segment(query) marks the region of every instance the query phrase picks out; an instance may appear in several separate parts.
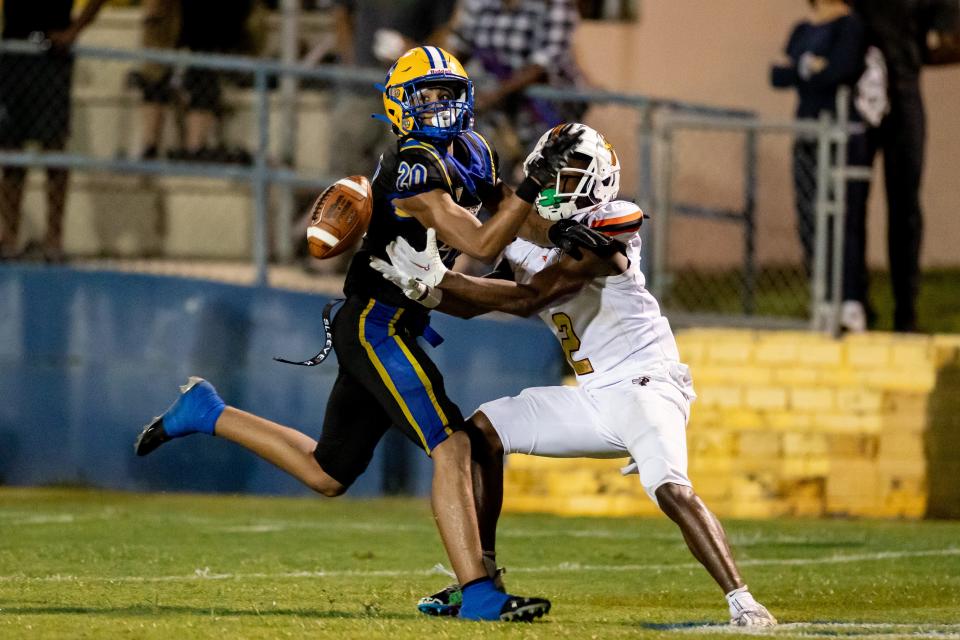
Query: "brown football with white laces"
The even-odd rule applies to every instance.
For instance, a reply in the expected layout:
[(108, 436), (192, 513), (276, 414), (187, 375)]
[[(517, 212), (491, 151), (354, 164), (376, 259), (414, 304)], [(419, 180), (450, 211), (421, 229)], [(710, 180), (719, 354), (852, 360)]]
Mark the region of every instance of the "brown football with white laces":
[(319, 259), (331, 258), (345, 251), (357, 243), (367, 229), (372, 215), (373, 205), (373, 196), (370, 181), (364, 176), (350, 176), (339, 180), (322, 192), (313, 205), (311, 219), (307, 229), (308, 248), (311, 255)]

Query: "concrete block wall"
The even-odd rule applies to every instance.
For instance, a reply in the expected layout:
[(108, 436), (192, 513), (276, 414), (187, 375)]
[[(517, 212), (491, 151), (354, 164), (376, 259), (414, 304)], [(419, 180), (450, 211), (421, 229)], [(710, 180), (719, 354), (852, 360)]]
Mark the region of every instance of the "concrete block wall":
[[(698, 494), (721, 516), (758, 518), (782, 516), (960, 517), (960, 420), (956, 417), (960, 402), (960, 336), (927, 336), (872, 333), (835, 340), (818, 334), (799, 332), (696, 329), (678, 333), (681, 356), (691, 367), (699, 398), (694, 404), (688, 429), (689, 473)], [(574, 515), (644, 515), (658, 512), (634, 476), (620, 477), (616, 460), (556, 460), (515, 455), (508, 462), (505, 508), (511, 511), (544, 511)]]

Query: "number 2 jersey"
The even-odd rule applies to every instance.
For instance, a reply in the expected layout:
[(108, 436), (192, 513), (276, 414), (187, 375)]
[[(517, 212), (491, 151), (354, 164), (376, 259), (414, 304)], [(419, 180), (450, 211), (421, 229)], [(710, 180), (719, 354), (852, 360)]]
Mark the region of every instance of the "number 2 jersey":
[[(427, 309), (407, 298), (398, 287), (389, 282), (369, 266), (370, 255), (386, 259), (386, 246), (401, 235), (415, 248), (422, 251), (426, 242), (426, 230), (415, 217), (394, 206), (394, 201), (438, 189), (446, 191), (457, 204), (476, 215), (481, 207), (482, 200), (495, 196), (499, 183), (498, 158), (495, 151), (478, 132), (466, 131), (457, 136), (448, 148), (412, 138), (401, 139), (382, 155), (372, 180), (373, 202), (372, 217), (361, 247), (352, 259), (344, 285), (344, 294), (375, 298), (391, 306), (407, 308), (408, 312), (427, 314)], [(451, 268), (460, 251), (441, 244), (440, 251), (444, 264)]]
[[(581, 386), (604, 386), (631, 376), (669, 376), (693, 398), (692, 387), (686, 367), (679, 362), (678, 349), (667, 318), (661, 315), (658, 301), (646, 290), (644, 274), (639, 270), (641, 243), (638, 233), (643, 214), (634, 202), (616, 201), (579, 210), (573, 219), (626, 243), (629, 266), (623, 274), (594, 278), (577, 293), (555, 300), (538, 313), (557, 337)], [(526, 284), (538, 272), (558, 261), (561, 254), (559, 249), (542, 247), (518, 238), (505, 249), (503, 256), (511, 268), (517, 283)]]

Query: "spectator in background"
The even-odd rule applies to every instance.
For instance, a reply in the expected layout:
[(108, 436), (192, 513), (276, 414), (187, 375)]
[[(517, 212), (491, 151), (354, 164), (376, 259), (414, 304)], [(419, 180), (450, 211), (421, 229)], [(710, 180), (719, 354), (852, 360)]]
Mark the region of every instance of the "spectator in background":
[[(772, 68), (771, 78), (773, 86), (780, 88), (794, 87), (798, 94), (796, 117), (800, 119), (818, 119), (823, 112), (835, 117), (838, 87), (855, 85), (863, 72), (866, 46), (864, 26), (860, 18), (844, 0), (810, 0), (812, 12), (809, 18), (796, 25), (790, 34), (785, 51), (788, 61)], [(842, 290), (841, 327), (852, 332), (865, 332), (867, 323), (867, 274), (865, 252), (865, 234), (866, 208), (869, 184), (860, 180), (847, 182)], [(815, 206), (817, 187), (817, 140), (797, 138), (793, 151), (793, 169), (798, 232), (803, 249), (805, 267), (808, 275), (812, 273), (816, 217)], [(847, 164), (857, 166), (870, 164), (866, 133), (850, 135), (847, 151)], [(849, 113), (852, 122), (862, 122), (862, 118), (851, 102)]]
[[(180, 13), (181, 17), (179, 43), (191, 51), (201, 53), (249, 54), (258, 49), (248, 25), (256, 4), (256, 0), (180, 0)], [(190, 67), (184, 74), (181, 86), (187, 97), (187, 111), (185, 121), (185, 137), (183, 150), (172, 155), (177, 159), (194, 160), (229, 161), (235, 159), (223, 148), (218, 149), (213, 146), (212, 137), (223, 109), (220, 72), (202, 67)]]
[[(423, 44), (443, 46), (457, 0), (334, 0), (334, 15), (336, 34), (336, 57), (343, 64), (355, 67), (382, 69), (388, 67), (408, 49)], [(334, 127), (330, 173), (337, 177), (355, 174), (372, 175), (383, 143), (395, 138), (381, 123), (361, 115), (382, 113), (383, 106), (382, 95), (369, 86), (339, 86), (331, 122)]]
[[(62, 151), (69, 137), (73, 59), (70, 49), (80, 33), (92, 22), (106, 0), (88, 0), (78, 18), (72, 19), (74, 0), (4, 0), (2, 39), (21, 40), (33, 39), (49, 41), (51, 51), (41, 55), (0, 54), (0, 150), (22, 149), (27, 142), (36, 141), (47, 151)], [(19, 256), (18, 237), (26, 172), (25, 167), (3, 167), (0, 182), (0, 222), (3, 226), (0, 241), (0, 257), (7, 259)], [(49, 168), (46, 183), (48, 223), (43, 249), (45, 259), (50, 262), (62, 262), (64, 258), (62, 234), (69, 172), (64, 168)]]
[[(174, 97), (171, 84), (172, 70), (169, 66), (157, 63), (148, 62), (143, 64), (139, 73), (139, 82), (143, 95), (143, 103), (141, 109), (143, 128), (143, 148), (142, 157), (147, 160), (159, 157), (167, 111)], [(175, 49), (179, 40), (181, 19), (180, 10), (180, 0), (143, 0), (143, 30), (142, 43), (145, 48), (164, 49)]]
[(522, 169), (522, 162), (531, 147), (544, 130), (563, 122), (580, 120), (585, 110), (582, 104), (559, 103), (523, 97), (522, 93), (529, 86), (539, 83), (561, 88), (574, 88), (581, 80), (573, 55), (573, 35), (579, 20), (576, 0), (464, 0), (454, 28), (453, 47), (461, 59), (470, 58), (480, 63), (488, 76), (495, 80), (492, 86), (478, 90), (476, 100), (477, 118), (489, 121), (486, 127), (500, 153), (503, 176)]
[(882, 150), (888, 212), (888, 255), (895, 307), (893, 322), (893, 331), (912, 332), (917, 330), (916, 305), (920, 281), (920, 251), (923, 225), (920, 195), (925, 143), (925, 116), (920, 87), (920, 73), (924, 57), (924, 48), (937, 49), (941, 41), (939, 34), (955, 26), (957, 0), (854, 0), (854, 6), (866, 23), (868, 40), (883, 52), (888, 65), (890, 110), (878, 128), (870, 135), (871, 155), (878, 149)]

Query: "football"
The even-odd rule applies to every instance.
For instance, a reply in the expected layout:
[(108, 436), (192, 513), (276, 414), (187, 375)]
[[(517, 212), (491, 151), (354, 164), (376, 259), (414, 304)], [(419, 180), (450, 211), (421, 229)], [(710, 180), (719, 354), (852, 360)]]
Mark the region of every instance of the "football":
[(369, 224), (373, 207), (372, 189), (369, 180), (363, 176), (351, 176), (339, 180), (322, 192), (312, 206), (311, 219), (307, 229), (308, 250), (314, 258), (324, 259), (336, 256), (353, 246), (365, 232)]

